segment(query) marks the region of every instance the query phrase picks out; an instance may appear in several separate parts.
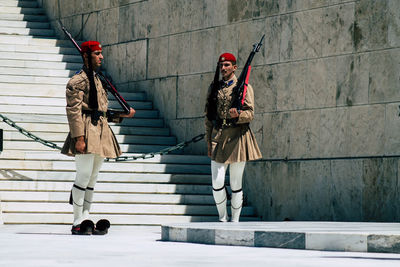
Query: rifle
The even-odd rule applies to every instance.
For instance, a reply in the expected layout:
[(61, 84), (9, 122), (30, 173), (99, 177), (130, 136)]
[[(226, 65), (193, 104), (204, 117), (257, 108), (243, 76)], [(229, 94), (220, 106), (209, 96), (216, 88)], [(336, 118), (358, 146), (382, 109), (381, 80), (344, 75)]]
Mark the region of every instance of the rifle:
[(247, 90), (248, 83), (249, 77), (251, 70), (251, 63), (255, 54), (256, 53), (260, 51), (265, 34), (261, 38), (260, 42), (253, 45), (253, 49), (250, 54), (242, 71), (237, 81), (237, 83), (233, 90), (234, 98), (231, 108), (236, 108), (239, 112), (241, 109), (244, 102)]
[[(100, 79), (103, 85), (114, 96), (119, 103), (123, 109), (123, 111), (118, 110), (110, 109), (107, 110), (108, 115), (112, 117), (116, 116), (118, 114), (129, 114), (130, 112), (130, 106), (125, 100), (118, 92), (116, 89), (100, 70), (98, 72), (98, 76)], [(77, 43), (72, 36), (61, 23), (62, 22), (58, 22), (61, 24), (61, 28), (65, 34), (79, 52), (81, 55), (83, 60), (83, 55), (80, 47)]]

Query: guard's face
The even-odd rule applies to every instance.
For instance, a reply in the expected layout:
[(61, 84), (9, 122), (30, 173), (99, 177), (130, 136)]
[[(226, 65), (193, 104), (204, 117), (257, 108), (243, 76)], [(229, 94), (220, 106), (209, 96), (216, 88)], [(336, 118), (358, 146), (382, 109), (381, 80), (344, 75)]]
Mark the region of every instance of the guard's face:
[(220, 72), (222, 76), (223, 80), (228, 80), (232, 78), (237, 68), (237, 65), (233, 65), (231, 61), (222, 61), (224, 62), (220, 62)]
[(92, 57), (92, 65), (94, 69), (99, 69), (101, 66), (103, 58), (102, 51), (100, 50), (96, 50), (94, 51), (93, 51), (91, 55)]
[[(100, 50), (96, 50), (91, 53), (92, 65), (93, 69), (96, 70), (100, 68), (102, 63), (103, 58), (102, 51)], [(85, 52), (84, 56), (85, 60), (85, 65), (87, 62), (87, 55)]]

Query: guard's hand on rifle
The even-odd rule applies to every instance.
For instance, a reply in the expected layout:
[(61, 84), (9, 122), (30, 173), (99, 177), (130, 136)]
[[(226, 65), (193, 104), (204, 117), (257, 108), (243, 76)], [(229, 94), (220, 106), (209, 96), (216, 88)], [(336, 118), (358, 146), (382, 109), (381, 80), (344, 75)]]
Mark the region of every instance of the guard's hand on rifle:
[(84, 136), (80, 136), (76, 138), (75, 148), (77, 152), (82, 153), (82, 154), (85, 153), (86, 148), (86, 144), (84, 138)]
[(208, 157), (212, 158), (211, 157), (212, 146), (210, 142), (207, 142), (208, 156)]
[(120, 117), (129, 118), (133, 117), (135, 115), (136, 111), (132, 108), (130, 108), (130, 113), (128, 114), (121, 114)]
[(230, 116), (231, 118), (235, 118), (239, 117), (239, 113), (237, 109), (235, 108), (231, 108), (229, 111)]

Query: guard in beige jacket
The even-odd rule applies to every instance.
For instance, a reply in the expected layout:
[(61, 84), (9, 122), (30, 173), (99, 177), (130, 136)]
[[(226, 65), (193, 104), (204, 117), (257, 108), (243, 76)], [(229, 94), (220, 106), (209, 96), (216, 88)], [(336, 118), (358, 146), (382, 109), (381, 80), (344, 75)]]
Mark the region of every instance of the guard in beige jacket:
[[(231, 108), (233, 100), (232, 93), (237, 81), (235, 74), (237, 68), (235, 55), (228, 53), (224, 53), (219, 58), (219, 69), (217, 68), (216, 76), (220, 71), (222, 79), (219, 83), (219, 89), (213, 94), (212, 90), (213, 84), (210, 85), (206, 106), (206, 115), (205, 119), (206, 139), (208, 150), (208, 155), (211, 159), (212, 183), (214, 197), (219, 215), (219, 219), (222, 223), (228, 221), (226, 208), (227, 204), (227, 194), (225, 188), (225, 175), (228, 165), (230, 169), (230, 184), (232, 192), (231, 207), (231, 222), (238, 222), (240, 215), (243, 201), (242, 182), (243, 173), (246, 161), (256, 160), (261, 158), (261, 153), (256, 142), (254, 135), (249, 126), (250, 121), (254, 119), (254, 93), (252, 87), (248, 85), (244, 103), (240, 112), (235, 108)], [(211, 112), (216, 112), (216, 116), (209, 116)], [(210, 121), (210, 117), (216, 118)]]
[(106, 91), (96, 73), (100, 67), (103, 59), (102, 50), (100, 43), (96, 41), (88, 41), (81, 44), (84, 62), (83, 68), (69, 80), (66, 89), (66, 110), (70, 131), (65, 142), (61, 153), (71, 156), (75, 156), (76, 170), (76, 176), (71, 194), (70, 202), (73, 206), (74, 219), (71, 234), (85, 234), (96, 233), (104, 234), (105, 232), (98, 231), (92, 226), (85, 224), (85, 228), (81, 223), (90, 221), (88, 218), (93, 196), (94, 187), (96, 183), (98, 174), (105, 158), (115, 158), (121, 155), (121, 151), (117, 141), (107, 121), (121, 122), (122, 117), (133, 117), (135, 110), (131, 108), (129, 115), (120, 115), (115, 118), (107, 118), (108, 100)]

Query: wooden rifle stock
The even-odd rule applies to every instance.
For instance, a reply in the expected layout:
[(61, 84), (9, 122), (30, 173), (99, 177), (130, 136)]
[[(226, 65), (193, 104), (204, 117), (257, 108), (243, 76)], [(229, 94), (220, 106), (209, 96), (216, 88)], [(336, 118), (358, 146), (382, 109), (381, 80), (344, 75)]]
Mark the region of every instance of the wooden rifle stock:
[[(101, 71), (100, 72), (99, 70), (98, 75), (103, 84), (104, 85), (105, 85), (107, 90), (113, 94), (113, 95), (119, 103), (123, 109), (123, 111), (121, 111), (109, 109), (110, 115), (115, 114), (129, 114), (130, 112), (130, 106), (125, 100), (118, 92), (114, 86), (112, 84), (105, 76)], [(79, 52), (83, 60), (83, 56), (82, 51), (80, 47), (77, 43), (72, 36), (60, 22), (61, 26), (61, 28), (65, 34)]]

